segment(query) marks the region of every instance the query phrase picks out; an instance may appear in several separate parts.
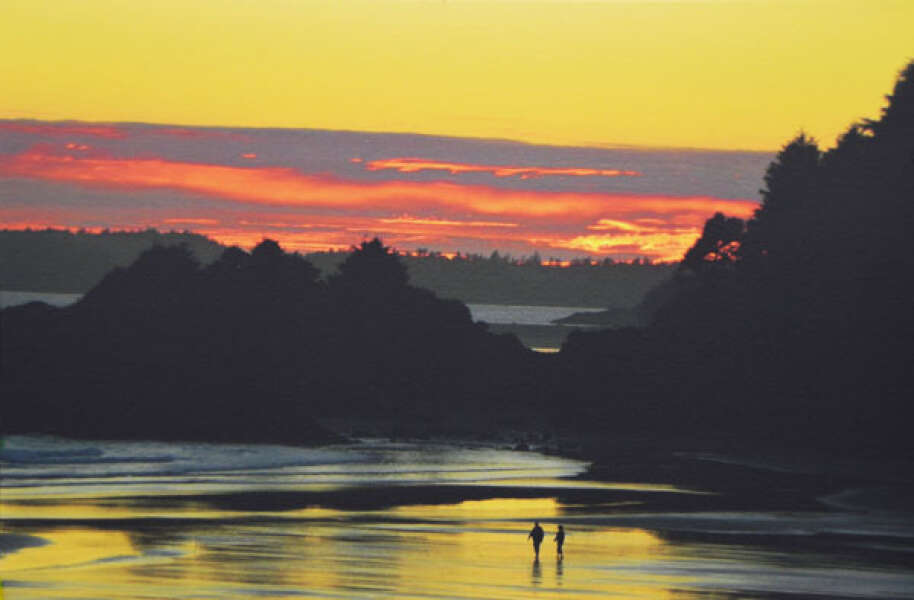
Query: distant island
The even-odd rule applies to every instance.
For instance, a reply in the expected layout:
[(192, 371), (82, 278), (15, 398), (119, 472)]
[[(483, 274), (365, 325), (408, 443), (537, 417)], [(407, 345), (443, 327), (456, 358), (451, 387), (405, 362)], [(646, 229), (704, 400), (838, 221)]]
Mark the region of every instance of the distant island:
[[(539, 256), (514, 258), (494, 252), (489, 256), (464, 254), (448, 257), (432, 250), (400, 255), (412, 282), (443, 297), (471, 303), (623, 308), (636, 306), (648, 290), (673, 276), (675, 264), (649, 264), (646, 260), (626, 262), (580, 258), (562, 266), (545, 265)], [(0, 290), (66, 293), (85, 293), (99, 282), (110, 269), (129, 266), (144, 251), (156, 245), (167, 246), (186, 245), (197, 260), (204, 264), (213, 263), (227, 247), (204, 236), (190, 232), (159, 232), (153, 229), (133, 232), (77, 232), (50, 229), (46, 230), (0, 230)], [(308, 253), (303, 257), (320, 270), (322, 279), (332, 276), (352, 251)]]

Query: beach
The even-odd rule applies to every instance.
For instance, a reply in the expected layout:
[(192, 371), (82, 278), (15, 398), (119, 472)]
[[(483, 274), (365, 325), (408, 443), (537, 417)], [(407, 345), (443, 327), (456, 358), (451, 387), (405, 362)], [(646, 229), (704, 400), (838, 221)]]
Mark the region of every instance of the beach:
[[(278, 446), (78, 441), (17, 435), (4, 440), (0, 561), (4, 598), (543, 598), (914, 598), (914, 521), (902, 508), (881, 506), (873, 492), (847, 491), (786, 509), (765, 499), (754, 505), (725, 491), (658, 482), (659, 476), (624, 481), (599, 480), (587, 461), (506, 449), (498, 444), (372, 440), (318, 448)], [(535, 560), (527, 534), (536, 520), (547, 530), (539, 560)], [(559, 523), (568, 531), (564, 560), (557, 557), (552, 539)], [(714, 469), (719, 457), (686, 457), (677, 459)]]

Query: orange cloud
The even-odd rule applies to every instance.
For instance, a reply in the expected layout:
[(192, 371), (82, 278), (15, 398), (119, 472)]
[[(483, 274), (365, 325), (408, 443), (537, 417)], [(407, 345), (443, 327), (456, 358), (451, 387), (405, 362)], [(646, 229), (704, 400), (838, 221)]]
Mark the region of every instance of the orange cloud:
[(161, 209), (145, 207), (119, 212), (120, 225), (88, 208), (70, 206), (64, 211), (42, 216), (27, 210), (14, 215), (0, 208), (0, 221), (62, 225), (107, 223), (124, 228), (160, 223), (191, 224), (198, 231), (224, 243), (251, 246), (267, 234), (294, 250), (346, 248), (359, 241), (359, 236), (381, 235), (391, 245), (435, 247), (444, 250), (465, 250), (477, 242), (485, 247), (530, 252), (536, 247), (596, 254), (640, 255), (669, 260), (677, 260), (696, 239), (706, 218), (718, 211), (743, 218), (750, 217), (757, 204), (751, 201), (700, 196), (679, 197), (563, 191), (511, 189), (484, 185), (465, 185), (442, 181), (355, 181), (327, 175), (308, 175), (287, 167), (244, 167), (172, 161), (160, 158), (114, 158), (78, 152), (59, 153), (41, 145), (16, 155), (0, 155), (0, 176), (70, 183), (87, 187), (139, 190), (172, 189), (226, 201), (226, 209), (209, 208), (205, 217), (198, 214), (182, 218)]
[(254, 168), (171, 161), (157, 158), (133, 159), (88, 157), (84, 158), (47, 152), (40, 148), (34, 148), (21, 154), (0, 158), (0, 175), (77, 183), (90, 186), (132, 188), (171, 188), (222, 198), (262, 204), (340, 208), (384, 207), (402, 212), (416, 206), (439, 207), (489, 215), (517, 215), (533, 218), (572, 216), (576, 218), (601, 218), (608, 213), (618, 215), (644, 212), (690, 214), (704, 218), (718, 210), (739, 217), (750, 216), (756, 204), (741, 200), (726, 200), (703, 196), (671, 197), (506, 189), (480, 185), (463, 185), (446, 182), (387, 181), (375, 182), (346, 181), (332, 176), (305, 175), (291, 168), (268, 167)]
[(599, 231), (617, 230), (626, 231), (638, 231), (644, 229), (644, 226), (633, 223), (617, 220), (603, 218), (605, 219), (599, 219), (597, 224), (589, 225), (587, 229)]
[(214, 225), (219, 223), (220, 220), (208, 218), (164, 218), (161, 223), (168, 224), (178, 224), (201, 225)]
[(518, 227), (518, 223), (512, 223), (485, 221), (458, 221), (442, 219), (420, 218), (405, 216), (379, 219), (382, 223), (394, 224), (398, 223), (437, 226), (474, 227), (489, 227), (512, 228)]
[[(584, 168), (580, 167), (557, 168), (530, 166), (484, 165), (437, 161), (426, 159), (405, 157), (370, 161), (365, 164), (365, 168), (371, 171), (388, 170), (395, 170), (402, 173), (414, 173), (428, 170), (435, 171), (446, 171), (454, 175), (459, 174), (481, 172), (490, 173), (497, 177), (506, 177), (519, 176), (523, 179), (545, 176), (591, 176), (614, 177), (626, 176), (630, 177), (641, 176), (640, 172), (629, 170)], [(361, 158), (352, 158), (351, 162), (362, 162)]]
[(699, 227), (669, 231), (657, 231), (633, 234), (590, 235), (576, 236), (570, 239), (560, 239), (548, 240), (548, 245), (554, 248), (582, 251), (593, 254), (635, 254), (647, 256), (662, 261), (677, 261), (681, 259), (686, 249), (690, 247), (701, 232)]

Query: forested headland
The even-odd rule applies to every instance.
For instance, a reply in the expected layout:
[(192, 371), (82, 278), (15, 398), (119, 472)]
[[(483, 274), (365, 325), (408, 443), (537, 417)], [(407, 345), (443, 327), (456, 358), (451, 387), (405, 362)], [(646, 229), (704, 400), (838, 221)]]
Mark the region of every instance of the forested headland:
[(914, 225), (914, 62), (901, 73), (880, 118), (852, 124), (830, 149), (822, 150), (816, 141), (802, 134), (786, 144), (765, 172), (762, 206), (746, 221), (716, 213), (706, 223), (701, 237), (686, 254), (674, 278), (664, 289), (649, 328), (571, 334), (560, 355), (559, 392), (582, 411), (577, 421), (616, 430), (630, 427), (671, 431), (687, 430), (764, 438), (773, 443), (820, 445), (848, 448), (912, 447), (911, 419), (914, 414), (914, 257), (910, 240)]

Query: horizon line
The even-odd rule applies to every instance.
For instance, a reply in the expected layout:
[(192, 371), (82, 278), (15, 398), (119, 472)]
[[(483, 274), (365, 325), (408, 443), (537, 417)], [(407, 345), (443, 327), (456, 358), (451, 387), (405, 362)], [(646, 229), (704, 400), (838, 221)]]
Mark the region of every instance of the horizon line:
[[(585, 259), (589, 259), (592, 265), (598, 265), (608, 259), (617, 264), (632, 264), (634, 260), (647, 261), (647, 266), (676, 265), (682, 260), (670, 260), (654, 259), (646, 255), (637, 255), (629, 259), (615, 258), (611, 256), (600, 257), (584, 254), (568, 259), (545, 255), (536, 249), (532, 254), (514, 254), (507, 250), (495, 249), (488, 254), (458, 250), (453, 251), (443, 251), (430, 248), (419, 248), (415, 250), (401, 249), (394, 246), (385, 246), (396, 255), (408, 257), (422, 257), (418, 250), (425, 250), (425, 256), (437, 255), (448, 260), (458, 257), (477, 257), (488, 258), (496, 252), (504, 258), (515, 259), (513, 263), (539, 255), (545, 267), (564, 267), (565, 265), (547, 263), (562, 263)], [(96, 235), (109, 234), (136, 234), (148, 232), (154, 232), (160, 235), (175, 234), (186, 234), (195, 235), (225, 248), (239, 248), (247, 251), (243, 246), (236, 244), (227, 244), (204, 233), (190, 229), (177, 229), (163, 230), (154, 226), (139, 226), (135, 228), (121, 228), (105, 226), (52, 226), (28, 225), (21, 227), (11, 227), (0, 223), (0, 233), (17, 232), (49, 232)], [(363, 236), (358, 243), (354, 243), (344, 250), (329, 247), (325, 249), (305, 252), (283, 248), (281, 241), (265, 235), (260, 241), (274, 241), (288, 254), (297, 254), (303, 257), (313, 254), (327, 254), (350, 253), (357, 249), (359, 243), (377, 239), (383, 243), (382, 236)]]
[(654, 146), (607, 142), (593, 142), (588, 144), (555, 142), (547, 143), (500, 137), (475, 137), (417, 132), (381, 130), (335, 129), (299, 126), (249, 126), (193, 124), (172, 122), (168, 123), (137, 121), (118, 121), (70, 119), (45, 119), (30, 117), (8, 117), (0, 115), (0, 123), (28, 123), (58, 125), (75, 124), (105, 126), (175, 127), (210, 130), (231, 131), (283, 132), (293, 131), (372, 135), (378, 136), (415, 137), (460, 141), (472, 141), (488, 143), (548, 148), (572, 148), (594, 150), (622, 150), (636, 152), (705, 153), (734, 154), (775, 155), (781, 148), (764, 149), (720, 148), (689, 146)]

